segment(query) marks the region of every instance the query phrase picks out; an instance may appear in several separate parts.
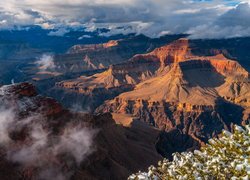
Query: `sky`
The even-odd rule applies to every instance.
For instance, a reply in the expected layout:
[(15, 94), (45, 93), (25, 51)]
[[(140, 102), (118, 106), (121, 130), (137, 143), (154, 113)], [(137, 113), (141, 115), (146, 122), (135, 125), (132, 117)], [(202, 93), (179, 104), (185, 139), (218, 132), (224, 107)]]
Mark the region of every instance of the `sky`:
[(93, 31), (99, 28), (106, 28), (111, 31), (99, 35), (107, 36), (120, 33), (126, 34), (131, 33), (144, 34), (151, 37), (156, 37), (167, 34), (187, 33), (191, 34), (190, 38), (224, 38), (250, 36), (250, 0), (0, 0), (0, 29), (10, 29), (14, 27), (34, 25), (38, 25), (46, 29), (56, 29), (52, 35), (62, 36), (71, 29), (86, 28), (87, 31)]

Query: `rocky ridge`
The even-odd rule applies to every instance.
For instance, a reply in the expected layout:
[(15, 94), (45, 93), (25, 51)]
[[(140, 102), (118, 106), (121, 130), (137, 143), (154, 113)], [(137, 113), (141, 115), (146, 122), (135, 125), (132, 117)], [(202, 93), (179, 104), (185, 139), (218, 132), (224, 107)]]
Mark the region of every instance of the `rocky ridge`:
[(128, 128), (116, 125), (110, 114), (94, 115), (79, 113), (74, 113), (65, 109), (53, 99), (38, 95), (33, 85), (28, 83), (19, 84), (4, 86), (0, 87), (0, 97), (1, 103), (0, 114), (1, 126), (6, 128), (1, 129), (0, 148), (0, 179), (8, 179), (12, 180), (23, 179), (68, 179), (126, 179), (132, 172), (144, 169), (151, 164), (155, 164), (162, 157), (156, 152), (155, 144), (160, 132), (157, 130), (139, 122), (135, 122)]
[(137, 54), (144, 53), (148, 52), (155, 48), (172, 41), (182, 36), (180, 35), (164, 37), (157, 39), (152, 39), (147, 37), (143, 35), (139, 35), (137, 36), (133, 36), (127, 39), (116, 40), (112, 40), (108, 42), (103, 44), (81, 45), (76, 45), (70, 48), (66, 54), (58, 55), (57, 54), (54, 58), (55, 67), (54, 71), (58, 73), (72, 73), (88, 71), (107, 68), (113, 64), (118, 64), (126, 61), (132, 57)]
[[(168, 45), (156, 49), (150, 53), (146, 54), (136, 55), (128, 61), (123, 63), (109, 66), (109, 69), (101, 73), (95, 74), (91, 76), (82, 76), (76, 79), (71, 80), (67, 80), (56, 83), (56, 86), (60, 89), (64, 89), (66, 93), (70, 93), (74, 96), (79, 96), (82, 102), (88, 101), (94, 105), (90, 105), (92, 110), (102, 103), (106, 100), (114, 97), (123, 92), (131, 90), (135, 87), (135, 85), (141, 82), (157, 75), (161, 73), (166, 65), (161, 54), (162, 52), (167, 51), (169, 54), (165, 57), (170, 64), (171, 59), (178, 58), (182, 58), (176, 54), (181, 54), (188, 56), (189, 52), (187, 40), (185, 39), (181, 39)], [(83, 102), (83, 107), (85, 106)]]
[[(250, 87), (249, 74), (237, 61), (231, 60), (220, 54), (213, 56), (196, 56), (191, 53), (187, 40), (182, 39), (172, 45), (173, 51), (170, 45), (158, 49), (146, 55), (139, 55), (161, 64), (156, 75), (136, 85), (133, 91), (126, 92), (121, 94), (112, 100), (110, 100), (96, 110), (96, 112), (112, 112), (118, 114), (124, 114), (132, 116), (135, 119), (139, 119), (165, 131), (165, 136), (169, 136), (173, 137), (178, 135), (189, 139), (190, 143), (187, 143), (187, 147), (194, 147), (194, 141), (201, 145), (211, 138), (219, 134), (222, 129), (231, 129), (231, 124), (245, 124), (249, 123), (250, 117), (249, 110), (250, 104), (249, 93)], [(161, 154), (166, 156), (170, 155), (165, 150), (170, 148), (160, 149)]]
[[(94, 97), (100, 94), (102, 96), (106, 94), (107, 100), (119, 93), (128, 91), (134, 89), (136, 85), (146, 80), (151, 81), (148, 79), (160, 77), (171, 71), (171, 74), (178, 74), (182, 75), (192, 80), (198, 77), (191, 77), (191, 73), (186, 73), (188, 69), (192, 68), (192, 66), (198, 68), (203, 66), (208, 67), (208, 71), (213, 70), (218, 71), (218, 73), (207, 73), (210, 77), (211, 75), (209, 83), (216, 83), (218, 77), (218, 84), (224, 78), (221, 76), (232, 76), (233, 73), (239, 73), (239, 77), (233, 76), (234, 81), (238, 78), (242, 80), (241, 75), (248, 81), (248, 72), (245, 70), (235, 61), (227, 59), (224, 55), (220, 54), (213, 56), (199, 56), (193, 55), (189, 44), (189, 40), (182, 38), (168, 45), (162, 46), (147, 54), (136, 55), (127, 62), (121, 64), (113, 65), (106, 71), (92, 76), (82, 76), (76, 79), (64, 81), (57, 83), (57, 86), (64, 89), (78, 94), (82, 94), (86, 97)], [(177, 66), (173, 67), (173, 65), (179, 63), (182, 69), (186, 69), (183, 75), (182, 70), (174, 72)], [(200, 83), (204, 80), (203, 84), (207, 82), (205, 79), (200, 79)], [(202, 74), (206, 77), (206, 72)], [(212, 78), (216, 78), (213, 81)], [(194, 74), (198, 72), (193, 72)], [(226, 96), (225, 94), (221, 96)]]

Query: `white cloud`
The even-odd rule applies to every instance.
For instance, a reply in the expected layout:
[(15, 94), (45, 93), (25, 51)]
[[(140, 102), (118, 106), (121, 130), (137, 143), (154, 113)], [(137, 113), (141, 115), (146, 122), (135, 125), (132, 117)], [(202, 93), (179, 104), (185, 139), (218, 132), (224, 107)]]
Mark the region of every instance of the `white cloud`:
[(77, 39), (79, 40), (81, 40), (85, 38), (89, 39), (87, 38), (92, 38), (92, 36), (90, 35), (84, 35), (82, 36), (81, 36)]
[(52, 55), (44, 54), (45, 55), (41, 55), (43, 56), (35, 62), (40, 70), (54, 70), (56, 66), (55, 67), (54, 58)]
[(222, 15), (218, 17), (215, 21), (202, 25), (191, 28), (188, 32), (193, 35), (189, 38), (209, 38), (207, 39), (216, 38), (224, 38), (237, 37), (250, 36), (250, 7), (248, 3), (242, 3), (235, 7), (235, 8), (231, 9)]
[(8, 133), (8, 132), (12, 125), (14, 121), (14, 116), (15, 118), (13, 111), (10, 109), (6, 109), (2, 107), (1, 106), (0, 113), (0, 143), (5, 143), (5, 144), (9, 142), (10, 140)]
[[(63, 165), (59, 164), (61, 155), (68, 155), (65, 157), (72, 157), (62, 161), (69, 166), (79, 166), (82, 161), (90, 154), (94, 151), (93, 145), (93, 141), (97, 131), (95, 130), (84, 127), (79, 123), (73, 125), (68, 123), (64, 128), (64, 132), (52, 136), (51, 131), (47, 128), (47, 124), (43, 123), (48, 120), (40, 114), (33, 114), (26, 118), (22, 119), (15, 117), (15, 111), (11, 109), (5, 109), (1, 103), (0, 110), (0, 146), (5, 148), (7, 152), (6, 157), (9, 161), (17, 163), (23, 168), (34, 167), (39, 178), (34, 179), (43, 179), (48, 180), (52, 179), (59, 180), (64, 180), (69, 179), (73, 172), (70, 168), (66, 171), (63, 170)], [(28, 136), (25, 141), (14, 146), (17, 142), (12, 139), (11, 133), (16, 132), (23, 131), (24, 128)]]
[(67, 128), (65, 129), (63, 134), (61, 135), (59, 143), (56, 145), (55, 149), (57, 152), (64, 153), (71, 153), (74, 157), (75, 159), (78, 164), (79, 165), (86, 156), (93, 151), (92, 143), (94, 135), (95, 135), (96, 131), (93, 130), (91, 131), (86, 128), (83, 128), (79, 126), (77, 127), (73, 127)]
[[(202, 0), (142, 0), (114, 0), (110, 1), (106, 0), (73, 0), (69, 1), (53, 0), (25, 0), (21, 1), (17, 0), (2, 0), (0, 3), (0, 23), (3, 19), (8, 22), (1, 28), (11, 27), (11, 25), (38, 24), (44, 27), (62, 28), (64, 30), (53, 31), (52, 34), (57, 35), (62, 35), (65, 30), (65, 26), (73, 26), (82, 27), (87, 26), (89, 30), (94, 30), (99, 27), (107, 27), (111, 31), (105, 35), (109, 35), (115, 33), (130, 33), (132, 32), (143, 33), (150, 36), (157, 36), (165, 32), (174, 33), (196, 32), (206, 25), (215, 25), (225, 29), (225, 32), (230, 32), (234, 33), (237, 25), (231, 25), (233, 26), (231, 30), (227, 29), (230, 27), (221, 24), (229, 23), (224, 16), (227, 16), (234, 11), (235, 17), (244, 17), (249, 19), (249, 9), (246, 8), (243, 13), (234, 9), (238, 2), (250, 2), (245, 0)], [(240, 31), (236, 36), (250, 34), (245, 31)], [(250, 24), (247, 20), (246, 26), (249, 28)], [(205, 30), (214, 29), (214, 27), (211, 27)], [(235, 35), (230, 33), (228, 36), (233, 36)], [(201, 32), (197, 32), (202, 37)], [(220, 37), (218, 33), (215, 37)], [(220, 21), (221, 25), (216, 24)], [(244, 22), (242, 18), (240, 22)], [(233, 17), (236, 21), (238, 20)]]
[(47, 34), (50, 36), (63, 36), (69, 32), (69, 30), (62, 28), (59, 29), (54, 31), (51, 31)]

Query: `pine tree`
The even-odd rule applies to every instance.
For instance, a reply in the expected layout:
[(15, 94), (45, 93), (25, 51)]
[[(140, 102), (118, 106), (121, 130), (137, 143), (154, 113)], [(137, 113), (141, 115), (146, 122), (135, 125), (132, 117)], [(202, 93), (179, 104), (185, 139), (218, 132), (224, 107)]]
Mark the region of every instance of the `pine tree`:
[(250, 179), (250, 126), (246, 126), (245, 129), (239, 126), (234, 125), (233, 133), (224, 130), (220, 138), (216, 139), (211, 139), (208, 144), (203, 147), (199, 150), (195, 150), (192, 154), (192, 152), (177, 153), (173, 154), (173, 162), (166, 159), (158, 163), (158, 167), (150, 166), (148, 172), (141, 172), (132, 175), (127, 179), (132, 180), (159, 180), (201, 180), (205, 179), (220, 180), (225, 180), (229, 179), (236, 180), (240, 179), (242, 180), (246, 180)]

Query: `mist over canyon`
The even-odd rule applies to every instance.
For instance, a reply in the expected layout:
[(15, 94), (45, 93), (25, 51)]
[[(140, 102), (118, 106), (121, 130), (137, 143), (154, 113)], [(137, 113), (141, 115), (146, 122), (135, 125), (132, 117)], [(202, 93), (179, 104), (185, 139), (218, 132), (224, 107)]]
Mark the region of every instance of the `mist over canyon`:
[(172, 159), (172, 153), (190, 151), (201, 148), (210, 138), (219, 136), (223, 129), (231, 130), (233, 124), (242, 125), (248, 124), (250, 119), (249, 98), (250, 87), (249, 80), (249, 71), (247, 46), (248, 38), (241, 38), (218, 40), (194, 40), (186, 39), (187, 35), (170, 35), (154, 39), (149, 38), (143, 35), (137, 36), (131, 36), (123, 39), (112, 40), (102, 44), (80, 45), (74, 45), (62, 54), (44, 52), (30, 60), (26, 61), (18, 69), (24, 78), (20, 80), (28, 83), (17, 83), (15, 76), (8, 77), (12, 80), (12, 85), (4, 85), (0, 88), (1, 102), (1, 117), (0, 121), (2, 162), (0, 175), (5, 178), (9, 171), (13, 172), (11, 179), (17, 179), (21, 177), (25, 179), (76, 179), (125, 179), (131, 174), (139, 170), (143, 170), (163, 158)]
[[(160, 1), (144, 0), (116, 0), (109, 2), (104, 0), (42, 1), (29, 1), (0, 1), (0, 179), (7, 180), (93, 180), (98, 179), (102, 180), (133, 179), (166, 180), (169, 174), (177, 179), (199, 179), (198, 174), (208, 174), (208, 170), (202, 173), (202, 168), (217, 163), (226, 167), (214, 172), (212, 177), (226, 179), (249, 179), (250, 175), (248, 126), (250, 122), (250, 24), (250, 2), (242, 0), (202, 0)], [(226, 151), (233, 152), (245, 164), (240, 166), (235, 159), (221, 163), (218, 159), (227, 156)], [(203, 149), (216, 148), (216, 158), (209, 161), (209, 165), (204, 159), (208, 153)], [(205, 162), (193, 163), (186, 169), (190, 162), (199, 160)], [(240, 156), (244, 147), (246, 156)], [(167, 168), (166, 164), (176, 164)], [(227, 172), (235, 171), (234, 175)], [(243, 148), (232, 149), (237, 146)], [(220, 176), (213, 175), (220, 172)], [(228, 141), (222, 142), (223, 138)]]

